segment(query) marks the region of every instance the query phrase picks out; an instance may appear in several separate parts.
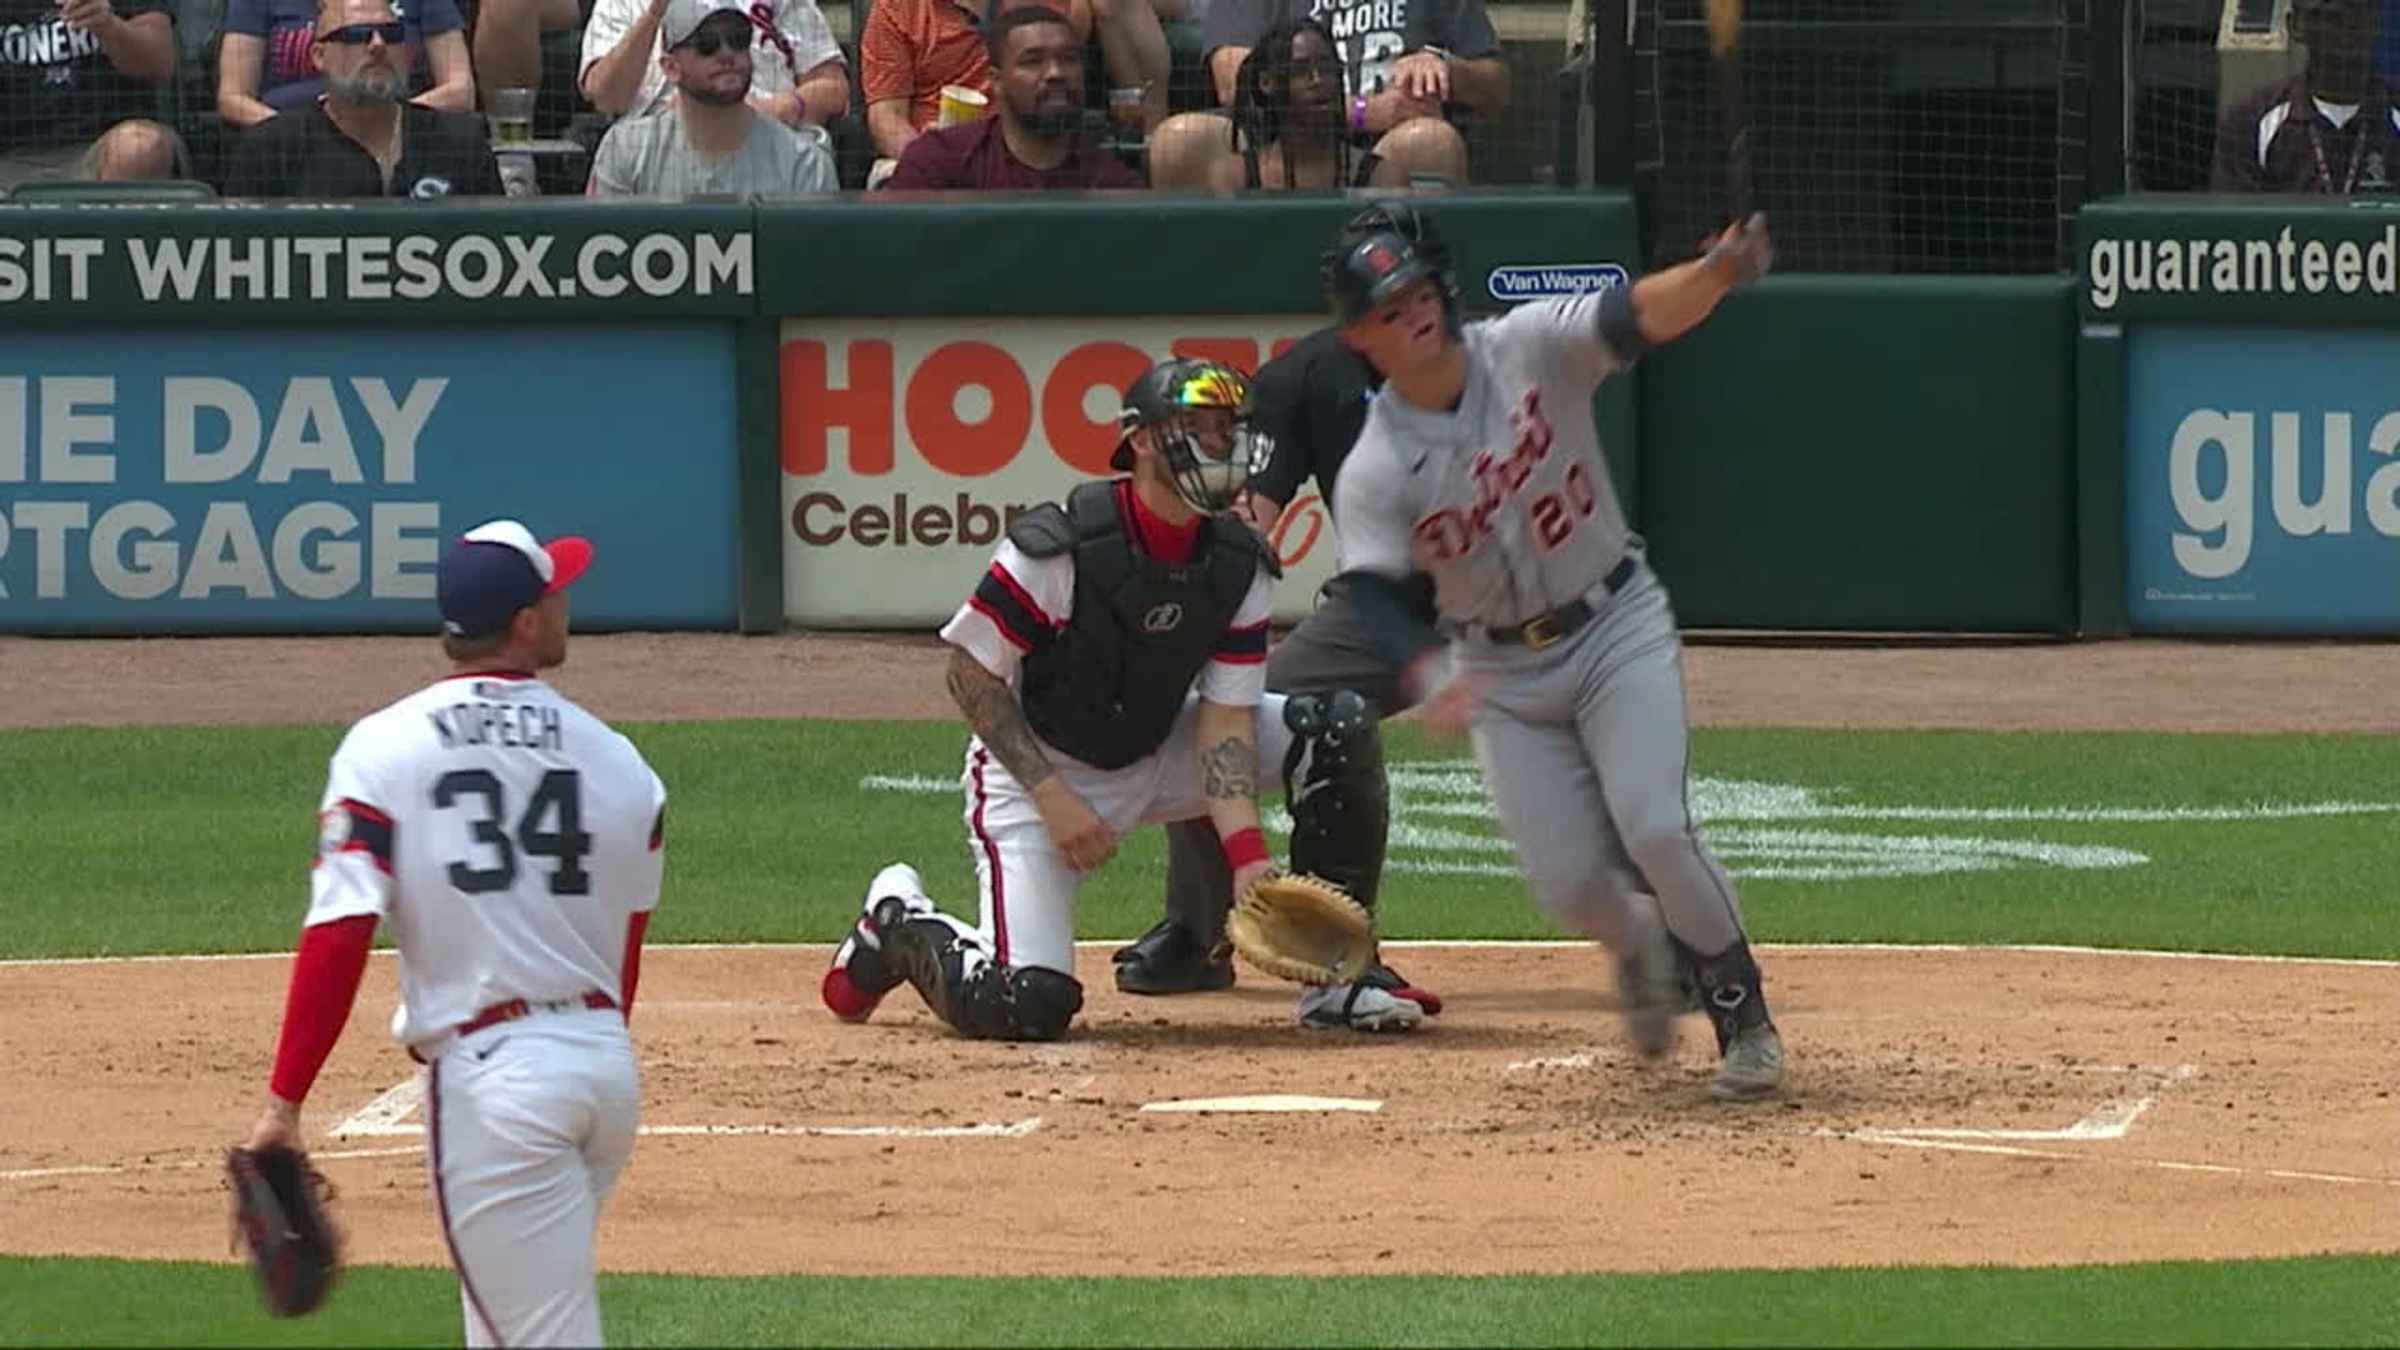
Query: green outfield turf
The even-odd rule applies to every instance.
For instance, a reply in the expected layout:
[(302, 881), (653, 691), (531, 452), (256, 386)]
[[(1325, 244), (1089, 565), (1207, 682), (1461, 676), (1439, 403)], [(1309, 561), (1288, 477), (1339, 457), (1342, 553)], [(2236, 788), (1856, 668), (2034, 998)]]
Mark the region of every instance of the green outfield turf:
[[(1695, 808), (1739, 878), (1754, 933), (1764, 940), (2043, 942), (2372, 957), (2400, 956), (2384, 841), (2400, 817), (2400, 784), (2377, 737), (1701, 731), (1694, 750)], [(0, 734), (0, 851), (33, 904), (0, 906), (0, 956), (277, 949), (289, 945), (304, 904), (318, 793), (338, 728), (44, 730)], [(826, 940), (847, 923), (864, 882), (887, 860), (915, 861), (935, 896), (972, 915), (973, 891), (956, 784), (962, 737), (945, 724), (779, 721), (631, 727), (672, 792), (668, 894), (653, 931), (660, 940)], [(1405, 728), (1395, 738), (1397, 830), (1385, 925), (1392, 937), (1536, 937), (1556, 932), (1527, 904), (1458, 745), (1429, 745)], [(1149, 829), (1087, 886), (1077, 925), (1086, 938), (1135, 934), (1155, 916), (1161, 844)]]
[[(623, 1345), (1179, 1346), (2095, 1346), (2389, 1346), (2400, 1333), (2400, 1258), (2324, 1257), (2277, 1261), (2139, 1264), (2048, 1269), (1954, 1268), (1726, 1271), (1665, 1275), (1147, 1279), (709, 1278), (650, 1275), (602, 1276), (602, 1297), (612, 1339)], [(460, 1343), (455, 1284), (445, 1270), (378, 1268), (350, 1271), (320, 1314), (278, 1323), (260, 1312), (248, 1271), (234, 1266), (51, 1258), (0, 1260), (0, 1294), (21, 1285), (25, 1295), (0, 1302), (0, 1341), (12, 1345), (359, 1346)]]
[[(1739, 879), (1755, 935), (1771, 940), (2035, 942), (2400, 958), (2400, 912), (2383, 859), (2400, 801), (2385, 742), (2369, 737), (2080, 735), (1720, 730), (1696, 737), (1694, 807)], [(1503, 1278), (1081, 1280), (605, 1278), (611, 1333), (623, 1344), (1170, 1345), (2400, 1345), (2400, 1256), (2022, 1269), (1903, 1269)], [(11, 903), (0, 905), (0, 957), (286, 949), (302, 910), (322, 772), (338, 728), (0, 731), (0, 856), (9, 862)], [(744, 722), (631, 727), (672, 791), (668, 898), (652, 931), (657, 940), (826, 940), (848, 921), (865, 878), (893, 857), (919, 862), (934, 893), (972, 911), (958, 800), (959, 733), (939, 723)], [(286, 1324), (265, 1318), (240, 1267), (0, 1258), (0, 1344), (458, 1344), (456, 1289), (443, 1270), (359, 1269), (318, 1317)], [(1525, 903), (1459, 748), (1400, 731), (1393, 748), (1397, 810), (1386, 928), (1399, 937), (1518, 937), (1553, 932)], [(1087, 937), (1130, 936), (1155, 917), (1160, 850), (1152, 830), (1089, 886), (1078, 924)], [(1739, 1216), (1728, 1216), (1727, 1264), (1740, 1264)]]

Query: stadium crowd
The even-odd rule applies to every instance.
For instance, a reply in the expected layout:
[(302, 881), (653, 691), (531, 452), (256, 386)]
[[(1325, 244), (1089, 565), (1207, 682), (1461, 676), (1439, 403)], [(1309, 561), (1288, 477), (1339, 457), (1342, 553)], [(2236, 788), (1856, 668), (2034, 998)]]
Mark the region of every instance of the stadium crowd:
[(816, 0), (0, 0), (0, 191), (53, 180), (187, 180), (236, 197), (418, 197), (555, 194), (778, 197), (863, 189), (1288, 189), (1461, 186), (1470, 180), (1466, 129), (1507, 107), (1510, 72), (1483, 0), (854, 0), (841, 12), (856, 41), (840, 40)]

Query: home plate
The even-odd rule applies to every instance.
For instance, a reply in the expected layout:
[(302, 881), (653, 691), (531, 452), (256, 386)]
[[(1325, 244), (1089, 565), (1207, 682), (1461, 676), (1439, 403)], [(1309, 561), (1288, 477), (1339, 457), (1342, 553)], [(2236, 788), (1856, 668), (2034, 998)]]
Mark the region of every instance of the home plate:
[(1381, 1111), (1381, 1100), (1277, 1094), (1262, 1095), (1174, 1100), (1146, 1103), (1139, 1109), (1143, 1112), (1176, 1113), (1321, 1112), (1345, 1111), (1371, 1113)]

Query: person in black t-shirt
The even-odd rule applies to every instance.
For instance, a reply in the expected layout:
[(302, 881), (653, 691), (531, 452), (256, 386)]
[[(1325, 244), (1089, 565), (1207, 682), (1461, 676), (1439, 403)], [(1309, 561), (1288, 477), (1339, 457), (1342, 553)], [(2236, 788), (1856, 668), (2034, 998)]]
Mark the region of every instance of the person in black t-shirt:
[(0, 191), (28, 181), (70, 178), (164, 178), (183, 172), (182, 146), (172, 130), (147, 116), (158, 109), (158, 88), (176, 69), (176, 43), (167, 0), (0, 0)]
[(2392, 192), (2400, 182), (2400, 117), (2391, 88), (2371, 71), (2378, 27), (2373, 0), (2295, 0), (2291, 19), (2293, 35), (2309, 50), (2303, 73), (2262, 90), (2227, 111), (2220, 124), (2212, 188), (2220, 192), (2297, 193), (2336, 196)]
[(1344, 73), (1340, 117), (1357, 149), (1372, 151), (1413, 185), (1464, 186), (1468, 175), (1467, 146), (1457, 122), (1467, 117), (1493, 117), (1508, 104), (1510, 71), (1483, 0), (1212, 0), (1203, 22), (1207, 66), (1219, 109), (1181, 114), (1162, 123), (1150, 136), (1150, 179), (1160, 189), (1203, 187), (1228, 138), (1226, 110), (1232, 109), (1238, 70), (1278, 24), (1315, 21), (1334, 37)]
[(458, 195), (503, 195), (504, 191), (482, 118), (406, 102), (407, 83), (401, 62), (406, 30), (387, 0), (320, 0), (313, 49), (327, 89), (315, 104), (285, 112), (244, 135), (227, 182), (233, 196), (334, 198), (365, 197), (437, 198)]

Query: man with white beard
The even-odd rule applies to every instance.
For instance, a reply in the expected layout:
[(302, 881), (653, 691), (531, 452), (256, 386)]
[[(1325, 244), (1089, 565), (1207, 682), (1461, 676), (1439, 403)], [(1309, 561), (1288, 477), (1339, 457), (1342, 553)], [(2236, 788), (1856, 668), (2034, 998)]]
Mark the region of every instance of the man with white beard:
[(407, 31), (387, 0), (320, 0), (312, 50), (327, 87), (315, 104), (273, 117), (245, 135), (228, 176), (229, 194), (238, 197), (358, 198), (387, 197), (436, 198), (457, 195), (502, 195), (503, 189), (482, 116), (440, 110), (409, 102), (402, 55)]

